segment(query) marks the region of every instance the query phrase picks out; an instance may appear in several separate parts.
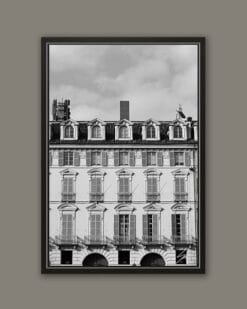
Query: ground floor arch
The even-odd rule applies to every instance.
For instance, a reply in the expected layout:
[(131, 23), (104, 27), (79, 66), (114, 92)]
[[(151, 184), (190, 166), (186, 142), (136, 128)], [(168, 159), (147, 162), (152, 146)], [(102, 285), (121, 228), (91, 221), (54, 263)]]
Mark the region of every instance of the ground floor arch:
[(161, 267), (165, 266), (165, 262), (163, 258), (160, 254), (154, 253), (148, 253), (141, 259), (140, 266), (145, 267)]
[(97, 253), (92, 253), (88, 255), (84, 258), (82, 265), (86, 267), (106, 267), (108, 266), (108, 262), (106, 258), (101, 254)]

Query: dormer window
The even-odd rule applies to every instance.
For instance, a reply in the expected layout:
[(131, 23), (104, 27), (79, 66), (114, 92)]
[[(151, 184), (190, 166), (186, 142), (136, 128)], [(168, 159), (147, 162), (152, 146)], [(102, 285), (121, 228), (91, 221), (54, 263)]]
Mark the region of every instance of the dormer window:
[(153, 125), (149, 125), (147, 128), (147, 135), (146, 133), (147, 138), (155, 138), (156, 137), (155, 130), (154, 126)]
[(93, 125), (92, 132), (92, 138), (100, 138), (101, 136), (101, 129), (99, 125), (95, 125), (94, 127)]
[(64, 137), (67, 138), (73, 138), (74, 136), (74, 130), (72, 126), (73, 125), (67, 125), (65, 128)]
[(160, 123), (150, 118), (151, 119), (149, 119), (143, 123), (142, 128), (142, 139), (145, 140), (160, 140)]
[(63, 122), (61, 122), (60, 127), (60, 134), (61, 140), (77, 140), (78, 138), (78, 123), (75, 121), (70, 119)]
[(96, 118), (96, 119), (93, 120), (89, 122), (88, 127), (88, 139), (91, 140), (105, 140), (105, 127), (106, 123), (101, 120)]
[(133, 137), (132, 122), (128, 121), (130, 120), (123, 119), (115, 125), (115, 139), (118, 140), (132, 140)]
[(120, 127), (119, 130), (119, 138), (128, 138), (129, 136), (128, 137), (129, 134), (128, 129), (126, 125), (124, 125)]
[(175, 127), (174, 125), (174, 138), (182, 138), (183, 136), (183, 131), (181, 126), (180, 125), (176, 125)]

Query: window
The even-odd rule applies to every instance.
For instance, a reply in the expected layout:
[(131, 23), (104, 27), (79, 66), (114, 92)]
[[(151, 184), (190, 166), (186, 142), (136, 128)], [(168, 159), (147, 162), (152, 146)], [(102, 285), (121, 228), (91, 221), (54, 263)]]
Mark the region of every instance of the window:
[(67, 176), (63, 178), (62, 195), (62, 201), (66, 202), (75, 201), (74, 183), (74, 178), (72, 177), (67, 177)]
[(99, 214), (90, 214), (90, 241), (91, 243), (98, 242), (102, 240), (101, 225), (101, 215)]
[(147, 176), (147, 201), (149, 202), (156, 201), (156, 202), (160, 200), (160, 195), (158, 191), (158, 176), (155, 174), (150, 174), (148, 175)]
[(65, 127), (65, 131), (64, 136), (66, 138), (73, 138), (74, 136), (74, 130), (72, 126), (70, 125), (69, 125)]
[(184, 165), (184, 152), (176, 152), (174, 153), (175, 165)]
[(120, 152), (119, 155), (119, 165), (128, 165), (128, 156), (129, 156), (128, 152)]
[(156, 137), (155, 132), (155, 127), (153, 125), (149, 125), (147, 128), (147, 136), (146, 134), (147, 138), (155, 138)]
[(99, 125), (95, 125), (94, 127), (93, 125), (92, 132), (92, 138), (101, 138), (101, 129)]
[(136, 216), (132, 214), (116, 214), (118, 215), (114, 215), (114, 238), (115, 242), (125, 244), (135, 243), (136, 237)]
[(62, 243), (72, 243), (73, 241), (73, 214), (67, 214), (63, 213), (62, 216), (62, 232), (61, 239)]
[(185, 240), (186, 238), (186, 221), (185, 214), (172, 214), (172, 233), (173, 241), (177, 243), (178, 243)]
[(147, 214), (143, 215), (143, 240), (146, 242), (157, 242), (158, 240), (158, 215), (156, 214)]
[(126, 125), (124, 125), (120, 127), (119, 130), (119, 138), (127, 138), (129, 137), (128, 128)]
[(128, 250), (119, 250), (118, 253), (118, 264), (120, 264), (125, 265), (130, 264), (130, 251)]
[(118, 198), (119, 202), (129, 202), (131, 201), (130, 184), (130, 180), (129, 175), (120, 175), (119, 180), (119, 189)]
[(186, 264), (186, 255), (187, 251), (185, 250), (176, 250), (176, 264)]
[(98, 175), (92, 175), (91, 178), (91, 186), (90, 197), (90, 201), (95, 202), (103, 201), (102, 182), (102, 176)]
[(98, 152), (92, 152), (91, 155), (91, 165), (101, 165), (101, 152), (97, 151)]
[(188, 195), (186, 192), (185, 185), (185, 177), (175, 177), (175, 201), (187, 201)]
[(72, 264), (72, 255), (73, 251), (71, 250), (61, 250), (61, 264)]
[(147, 152), (147, 165), (156, 165), (156, 152)]
[(129, 239), (129, 215), (125, 215), (127, 214), (123, 215), (119, 215), (119, 235), (121, 240), (125, 241)]
[(174, 126), (174, 138), (182, 138), (183, 136), (182, 131), (182, 127), (178, 125), (176, 126)]
[(69, 166), (73, 165), (73, 151), (64, 151), (64, 165), (69, 165)]

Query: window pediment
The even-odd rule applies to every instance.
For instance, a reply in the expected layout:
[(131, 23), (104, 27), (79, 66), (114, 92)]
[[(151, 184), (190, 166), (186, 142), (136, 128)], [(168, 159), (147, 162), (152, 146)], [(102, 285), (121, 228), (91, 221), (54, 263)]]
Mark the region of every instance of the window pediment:
[(104, 212), (108, 209), (107, 208), (100, 204), (95, 202), (96, 203), (93, 203), (86, 208), (89, 212), (94, 212), (92, 211), (100, 212)]
[(105, 127), (106, 123), (100, 119), (96, 118), (94, 119), (88, 123), (88, 139), (91, 140), (105, 140)]
[(146, 169), (143, 173), (146, 175), (151, 175), (160, 176), (163, 174), (161, 172), (157, 170), (152, 168), (150, 168)]
[(176, 170), (171, 173), (175, 176), (188, 176), (190, 174), (187, 168), (186, 170), (185, 170), (179, 169)]
[(117, 175), (119, 176), (123, 175), (123, 176), (127, 175), (128, 176), (134, 176), (134, 173), (131, 171), (124, 168), (121, 169), (117, 171), (116, 172)]
[(66, 169), (61, 171), (60, 174), (64, 176), (77, 176), (78, 174), (78, 172), (74, 170), (72, 170), (68, 168)]
[(174, 211), (190, 211), (192, 208), (187, 205), (188, 204), (181, 203), (177, 203), (175, 204), (170, 208)]
[(159, 212), (163, 211), (163, 208), (159, 205), (154, 203), (150, 203), (143, 207), (143, 210), (148, 211), (155, 211)]
[(57, 209), (60, 211), (73, 211), (75, 212), (79, 210), (79, 209), (75, 204), (67, 203), (63, 203), (59, 205)]
[(134, 212), (135, 210), (134, 206), (130, 204), (121, 203), (117, 205), (113, 208), (117, 211), (120, 212), (124, 211), (122, 212)]
[(96, 118), (92, 120), (88, 123), (90, 126), (99, 125), (104, 126), (107, 124), (105, 122), (98, 118)]
[(101, 169), (97, 168), (93, 168), (89, 170), (88, 173), (89, 175), (93, 175), (104, 176), (106, 175), (106, 172), (103, 172)]

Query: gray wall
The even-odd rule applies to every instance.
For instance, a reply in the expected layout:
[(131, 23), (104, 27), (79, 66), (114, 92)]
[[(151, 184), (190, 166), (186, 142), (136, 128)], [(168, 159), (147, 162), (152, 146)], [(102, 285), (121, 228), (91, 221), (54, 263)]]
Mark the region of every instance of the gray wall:
[[(0, 26), (1, 46), (0, 50), (1, 98), (1, 216), (1, 264), (0, 279), (2, 283), (0, 303), (2, 308), (127, 308), (148, 308), (156, 306), (162, 308), (240, 308), (245, 302), (244, 296), (246, 257), (245, 232), (246, 214), (246, 198), (241, 189), (245, 189), (245, 152), (242, 146), (245, 141), (246, 93), (246, 9), (246, 1), (208, 1), (190, 0), (186, 1), (110, 0), (99, 1), (29, 0), (20, 1), (2, 0), (0, 6)], [(207, 39), (207, 199), (207, 275), (41, 275), (40, 268), (40, 37), (46, 35), (205, 35)]]

